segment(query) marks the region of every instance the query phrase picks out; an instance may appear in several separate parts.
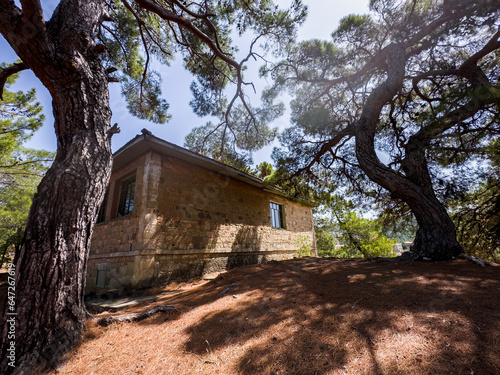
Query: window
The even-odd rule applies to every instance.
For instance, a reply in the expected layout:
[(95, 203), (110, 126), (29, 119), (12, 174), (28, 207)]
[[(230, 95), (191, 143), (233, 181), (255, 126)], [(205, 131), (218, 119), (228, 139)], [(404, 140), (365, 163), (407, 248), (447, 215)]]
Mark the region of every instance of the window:
[(135, 176), (122, 182), (120, 190), (117, 217), (120, 217), (128, 215), (132, 213), (134, 204), (135, 182)]
[(270, 202), (271, 223), (271, 227), (276, 228), (284, 228), (283, 211), (283, 206), (275, 203)]
[(97, 275), (96, 278), (96, 287), (100, 288), (104, 288), (106, 284), (106, 272), (109, 267), (107, 263), (96, 264)]
[(98, 215), (96, 220), (96, 224), (105, 222), (105, 218), (107, 206), (108, 196), (109, 191), (106, 191), (104, 199), (98, 212)]
[(98, 269), (97, 272), (96, 283), (96, 287), (103, 288), (105, 287), (106, 271), (105, 269)]

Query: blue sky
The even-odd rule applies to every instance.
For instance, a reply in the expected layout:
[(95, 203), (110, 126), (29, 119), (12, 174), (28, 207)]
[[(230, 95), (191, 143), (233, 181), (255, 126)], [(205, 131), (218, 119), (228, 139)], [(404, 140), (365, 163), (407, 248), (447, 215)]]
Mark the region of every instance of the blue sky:
[[(112, 123), (117, 122), (122, 132), (113, 136), (112, 143), (112, 149), (116, 150), (126, 143), (144, 128), (148, 128), (155, 135), (166, 140), (182, 146), (185, 138), (192, 128), (206, 123), (207, 119), (200, 118), (193, 114), (189, 105), (191, 98), (189, 86), (193, 79), (191, 75), (183, 70), (181, 60), (176, 60), (168, 67), (161, 68), (163, 97), (169, 102), (172, 118), (168, 123), (160, 125), (139, 119), (129, 114), (120, 92), (120, 85), (116, 83), (110, 83), (110, 105), (113, 113)], [(309, 7), (309, 15), (305, 23), (299, 30), (298, 39), (305, 40), (314, 38), (323, 39), (328, 39), (331, 33), (337, 26), (340, 19), (349, 14), (367, 13), (369, 0), (302, 0)], [(30, 71), (23, 71), (12, 90), (24, 90), (35, 87), (37, 91), (37, 97), (43, 106), (46, 117), (45, 124), (25, 146), (29, 147), (54, 151), (56, 147), (56, 139), (53, 126), (51, 99), (47, 91)], [(0, 35), (0, 61), (11, 63), (16, 61), (17, 57), (3, 37)], [(270, 161), (270, 154), (273, 147), (278, 145), (277, 141), (254, 154), (254, 163), (259, 163), (263, 161)], [(288, 115), (286, 114), (270, 125), (284, 129), (289, 125)], [(260, 62), (248, 66), (247, 77), (254, 72), (256, 77)], [(43, 1), (44, 9), (53, 9), (59, 1)], [(257, 88), (266, 86), (266, 82), (257, 82)], [(277, 1), (284, 6), (289, 2), (285, 0)], [(239, 45), (240, 50), (244, 52), (246, 47)], [(254, 103), (259, 98), (255, 97), (251, 99)], [(50, 14), (46, 14), (46, 19), (50, 18)]]

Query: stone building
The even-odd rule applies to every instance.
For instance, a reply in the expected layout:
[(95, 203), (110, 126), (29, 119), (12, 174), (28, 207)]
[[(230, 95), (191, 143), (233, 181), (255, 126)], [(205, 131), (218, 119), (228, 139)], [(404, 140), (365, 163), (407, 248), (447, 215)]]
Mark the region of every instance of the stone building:
[(264, 183), (261, 179), (153, 136), (150, 132), (143, 130), (143, 134), (137, 136), (115, 153), (113, 170), (108, 191), (93, 232), (88, 268), (86, 293), (102, 294), (112, 290), (119, 293), (172, 281), (182, 281), (210, 272), (271, 260), (290, 259), (298, 250), (315, 252), (312, 211), (310, 202), (300, 202), (289, 198), (280, 190)]

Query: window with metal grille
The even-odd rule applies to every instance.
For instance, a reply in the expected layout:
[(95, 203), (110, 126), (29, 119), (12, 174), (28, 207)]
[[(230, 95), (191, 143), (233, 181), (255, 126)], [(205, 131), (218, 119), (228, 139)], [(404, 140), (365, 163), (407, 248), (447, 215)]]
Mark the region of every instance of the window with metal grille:
[(120, 191), (118, 208), (117, 217), (120, 217), (128, 215), (132, 213), (134, 204), (135, 182), (135, 176), (122, 182)]
[(271, 222), (271, 227), (276, 228), (284, 228), (283, 211), (283, 206), (275, 203), (270, 202), (270, 206)]

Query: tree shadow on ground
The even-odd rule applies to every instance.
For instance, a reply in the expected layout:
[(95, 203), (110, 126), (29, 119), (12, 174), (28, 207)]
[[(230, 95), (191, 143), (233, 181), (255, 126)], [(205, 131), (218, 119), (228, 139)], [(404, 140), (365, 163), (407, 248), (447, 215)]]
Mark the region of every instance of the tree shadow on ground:
[[(481, 267), (464, 260), (445, 262), (400, 262), (305, 258), (238, 268), (220, 275), (210, 282), (177, 294), (159, 296), (154, 304), (173, 304), (179, 309), (136, 323), (87, 331), (89, 344), (75, 355), (86, 371), (90, 365), (101, 366), (105, 357), (109, 369), (119, 368), (123, 373), (134, 370), (137, 362), (149, 369), (144, 373), (264, 374), (500, 374), (500, 267)], [(121, 354), (108, 353), (108, 342), (123, 342), (114, 349)], [(135, 354), (139, 350), (149, 353), (147, 362)], [(132, 311), (143, 311), (152, 305), (135, 306)], [(129, 339), (135, 340), (133, 346), (128, 343)], [(98, 342), (98, 350), (91, 351)]]
[(276, 263), (240, 270), (235, 280), (229, 272), (223, 282), (239, 284), (226, 296), (212, 293), (212, 298), (234, 298), (234, 302), (225, 309), (211, 312), (185, 330), (189, 338), (184, 344), (186, 351), (200, 355), (232, 347), (245, 348), (235, 372), (247, 374), (321, 374), (337, 372), (372, 374), (400, 373), (439, 374), (449, 373), (464, 374), (500, 374), (500, 273), (498, 268), (483, 268), (463, 262), (417, 263), (308, 259)]

